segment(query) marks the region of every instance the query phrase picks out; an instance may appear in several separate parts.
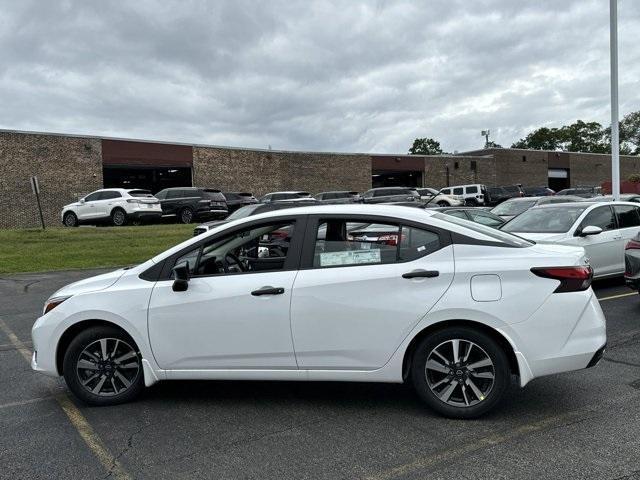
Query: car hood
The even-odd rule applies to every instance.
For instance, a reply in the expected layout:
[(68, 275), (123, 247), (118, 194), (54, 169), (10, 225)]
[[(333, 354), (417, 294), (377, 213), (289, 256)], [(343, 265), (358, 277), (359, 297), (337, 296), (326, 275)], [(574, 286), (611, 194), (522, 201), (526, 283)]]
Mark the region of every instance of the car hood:
[(87, 278), (70, 284), (63, 287), (54, 293), (51, 297), (67, 296), (103, 290), (113, 285), (127, 270), (127, 268), (124, 268), (111, 272)]
[(543, 243), (548, 242), (552, 243), (560, 241), (566, 239), (566, 233), (541, 233), (519, 232), (508, 232), (538, 243), (542, 242)]

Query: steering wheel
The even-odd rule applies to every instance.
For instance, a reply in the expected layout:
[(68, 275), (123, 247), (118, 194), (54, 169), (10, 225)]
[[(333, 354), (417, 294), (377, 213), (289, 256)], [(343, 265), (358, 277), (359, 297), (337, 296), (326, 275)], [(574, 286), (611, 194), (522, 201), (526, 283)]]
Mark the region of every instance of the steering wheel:
[(225, 254), (225, 255), (221, 263), (222, 263), (223, 269), (225, 273), (230, 273), (230, 267), (235, 266), (242, 272), (246, 271), (246, 269), (240, 260), (235, 254), (229, 252)]

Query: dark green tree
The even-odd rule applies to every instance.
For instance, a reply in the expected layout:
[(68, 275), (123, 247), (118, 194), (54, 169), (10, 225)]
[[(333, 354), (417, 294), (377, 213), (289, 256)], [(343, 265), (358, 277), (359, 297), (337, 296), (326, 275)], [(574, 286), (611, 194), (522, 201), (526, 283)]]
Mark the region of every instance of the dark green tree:
[(578, 120), (570, 125), (564, 126), (558, 130), (561, 149), (565, 151), (597, 153), (610, 153), (610, 141), (607, 141), (606, 131), (599, 122), (585, 122)]
[(640, 111), (636, 111), (625, 115), (620, 123), (619, 129), (620, 133), (621, 151), (622, 153), (640, 155)]
[(409, 153), (415, 155), (438, 155), (443, 153), (439, 142), (434, 139), (430, 138), (416, 138), (413, 143), (412, 147), (409, 149)]
[(528, 134), (526, 137), (511, 145), (512, 148), (547, 150), (555, 150), (559, 149), (561, 144), (559, 132), (557, 128), (553, 128), (541, 127)]

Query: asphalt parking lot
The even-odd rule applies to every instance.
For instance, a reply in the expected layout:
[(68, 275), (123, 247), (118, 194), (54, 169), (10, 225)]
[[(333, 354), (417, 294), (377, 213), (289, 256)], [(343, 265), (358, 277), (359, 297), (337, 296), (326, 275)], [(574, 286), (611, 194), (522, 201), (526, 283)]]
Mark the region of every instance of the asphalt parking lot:
[(603, 361), (593, 369), (536, 379), (523, 390), (513, 386), (503, 404), (489, 415), (473, 422), (442, 419), (424, 407), (407, 385), (327, 383), (212, 382), (169, 382), (157, 384), (135, 403), (105, 408), (86, 408), (67, 394), (62, 380), (50, 379), (32, 372), (26, 359), (30, 354), (30, 329), (46, 298), (62, 285), (99, 272), (79, 271), (11, 276), (0, 278), (0, 478), (142, 478), (146, 479), (175, 478), (335, 479), (342, 478), (386, 479), (463, 478), (584, 478), (603, 479), (640, 478), (640, 298), (618, 282), (599, 283), (594, 286), (608, 321), (609, 347)]

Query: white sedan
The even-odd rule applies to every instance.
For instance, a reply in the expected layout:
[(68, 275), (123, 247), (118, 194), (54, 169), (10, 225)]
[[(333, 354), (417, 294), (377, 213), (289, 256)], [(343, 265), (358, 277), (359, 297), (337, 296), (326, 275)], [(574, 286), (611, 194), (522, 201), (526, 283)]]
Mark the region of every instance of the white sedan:
[(594, 272), (594, 278), (622, 276), (625, 270), (624, 245), (640, 231), (640, 207), (637, 203), (625, 202), (614, 202), (586, 201), (566, 204), (547, 205), (531, 208), (504, 225), (501, 229), (534, 241), (584, 247)]
[[(176, 246), (138, 266), (83, 280), (62, 288), (48, 300), (32, 331), (34, 350), (32, 368), (53, 376), (63, 375), (69, 388), (82, 400), (92, 405), (109, 405), (131, 400), (144, 388), (160, 380), (199, 379), (411, 382), (425, 403), (446, 417), (473, 418), (495, 407), (515, 374), (523, 387), (535, 377), (594, 366), (601, 357), (606, 343), (605, 318), (590, 285), (592, 273), (581, 247), (533, 244), (525, 239), (440, 213), (389, 205), (325, 205), (274, 211), (229, 222)], [(347, 234), (355, 224), (387, 225), (392, 234), (363, 239)]]

